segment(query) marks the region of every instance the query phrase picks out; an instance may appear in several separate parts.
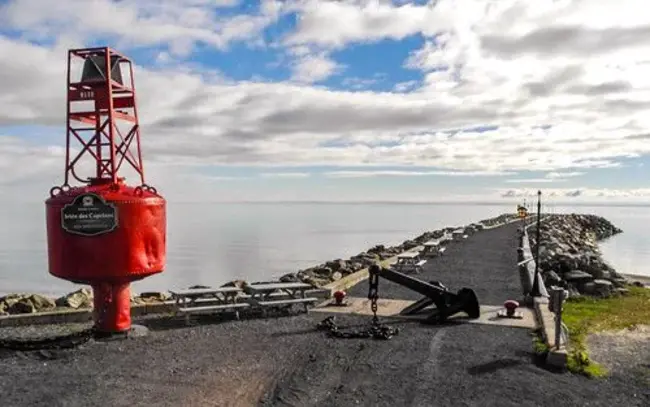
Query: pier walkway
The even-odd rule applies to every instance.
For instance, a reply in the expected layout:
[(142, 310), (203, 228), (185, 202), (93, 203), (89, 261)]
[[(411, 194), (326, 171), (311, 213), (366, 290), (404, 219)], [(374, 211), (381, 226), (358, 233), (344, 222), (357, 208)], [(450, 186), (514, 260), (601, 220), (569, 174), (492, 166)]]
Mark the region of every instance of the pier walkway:
[[(388, 341), (330, 339), (326, 341), (315, 339), (310, 350), (314, 363), (302, 365), (277, 386), (274, 397), (265, 406), (481, 406), (607, 406), (612, 405), (641, 406), (648, 402), (649, 391), (642, 391), (640, 384), (624, 383), (613, 378), (606, 381), (596, 381), (567, 374), (551, 373), (533, 364), (531, 329), (475, 324), (449, 324), (445, 326), (428, 326), (409, 322), (390, 324), (401, 328), (400, 334)], [(517, 269), (517, 223), (479, 232), (464, 241), (448, 245), (444, 256), (430, 259), (417, 277), (425, 281), (438, 280), (454, 292), (463, 287), (473, 288), (482, 305), (501, 305), (507, 299), (520, 299), (521, 291)], [(421, 294), (380, 278), (379, 283), (379, 298), (418, 300)], [(336, 315), (340, 325), (368, 323), (368, 317), (348, 317)], [(363, 282), (349, 290), (349, 296), (366, 297), (368, 289), (367, 282)]]
[[(197, 326), (185, 327), (183, 323), (157, 318), (145, 318), (135, 321), (150, 328), (149, 335), (124, 341), (91, 342), (77, 349), (21, 353), (11, 352), (0, 353), (0, 391), (4, 405), (13, 406), (226, 406), (337, 406), (575, 406), (648, 405), (648, 393), (639, 385), (613, 378), (602, 381), (548, 372), (532, 363), (532, 341), (529, 329), (475, 324), (450, 324), (443, 326), (427, 326), (411, 321), (390, 323), (401, 328), (400, 334), (389, 341), (332, 339), (313, 327), (327, 315), (319, 311), (290, 317), (218, 322), (209, 317)], [(454, 292), (464, 285), (475, 290), (482, 304), (498, 305), (508, 298), (519, 298), (520, 290), (516, 268), (516, 224), (476, 233), (464, 242), (451, 244), (443, 257), (430, 260), (420, 278), (440, 281)], [(380, 279), (379, 296), (417, 300), (420, 295)], [(336, 318), (343, 327), (367, 325), (368, 316), (340, 315)], [(367, 282), (362, 282), (349, 294), (364, 297), (367, 293)]]

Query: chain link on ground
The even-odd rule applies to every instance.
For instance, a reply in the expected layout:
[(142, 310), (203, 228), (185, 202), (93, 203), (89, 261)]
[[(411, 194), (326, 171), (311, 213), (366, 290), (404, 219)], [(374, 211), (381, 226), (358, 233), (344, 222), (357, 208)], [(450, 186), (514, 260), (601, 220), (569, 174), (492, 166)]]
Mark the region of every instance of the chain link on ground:
[(399, 334), (399, 329), (390, 327), (380, 323), (377, 314), (378, 307), (377, 303), (378, 299), (378, 291), (379, 275), (375, 273), (370, 273), (369, 278), (369, 290), (368, 297), (371, 303), (371, 310), (373, 314), (372, 321), (369, 327), (362, 329), (342, 331), (335, 321), (335, 317), (331, 316), (327, 317), (317, 325), (317, 329), (322, 330), (327, 330), (331, 337), (348, 339), (355, 338), (369, 338), (386, 340), (390, 339), (394, 336)]

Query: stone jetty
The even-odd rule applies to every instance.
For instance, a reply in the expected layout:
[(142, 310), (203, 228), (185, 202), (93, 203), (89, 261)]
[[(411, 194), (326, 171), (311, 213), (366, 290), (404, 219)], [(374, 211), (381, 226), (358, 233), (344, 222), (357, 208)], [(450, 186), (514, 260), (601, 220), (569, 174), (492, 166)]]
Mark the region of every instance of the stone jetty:
[[(583, 294), (601, 296), (606, 296), (614, 292), (625, 290), (626, 278), (618, 273), (604, 260), (598, 247), (598, 242), (623, 232), (604, 218), (594, 215), (566, 214), (568, 215), (547, 215), (541, 223), (540, 230), (539, 266), (546, 285), (562, 286), (568, 290), (573, 296)], [(532, 225), (528, 230), (533, 256), (536, 252), (536, 226)]]

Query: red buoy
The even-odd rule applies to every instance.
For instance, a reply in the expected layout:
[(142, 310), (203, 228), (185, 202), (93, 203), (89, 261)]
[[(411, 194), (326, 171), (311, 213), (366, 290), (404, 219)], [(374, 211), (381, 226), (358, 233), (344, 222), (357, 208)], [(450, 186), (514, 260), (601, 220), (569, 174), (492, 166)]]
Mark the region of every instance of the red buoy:
[[(94, 313), (95, 327), (98, 332), (110, 334), (128, 331), (131, 327), (130, 306), (130, 283), (163, 271), (166, 260), (166, 202), (155, 189), (145, 183), (132, 65), (130, 60), (109, 48), (91, 48), (68, 51), (66, 164), (63, 185), (50, 189), (50, 198), (46, 200), (46, 213), (49, 273), (55, 276), (75, 283), (91, 285), (94, 293)], [(117, 173), (125, 162), (139, 175), (139, 184), (135, 187), (127, 185)], [(92, 177), (80, 178), (77, 167), (81, 158), (92, 157), (95, 172)], [(72, 81), (71, 65), (73, 58), (81, 58), (84, 63), (80, 82)], [(121, 68), (128, 65), (130, 83), (124, 84)], [(74, 156), (73, 140), (78, 141), (80, 149)], [(73, 179), (82, 185), (70, 186)], [(129, 129), (123, 131), (125, 122)]]

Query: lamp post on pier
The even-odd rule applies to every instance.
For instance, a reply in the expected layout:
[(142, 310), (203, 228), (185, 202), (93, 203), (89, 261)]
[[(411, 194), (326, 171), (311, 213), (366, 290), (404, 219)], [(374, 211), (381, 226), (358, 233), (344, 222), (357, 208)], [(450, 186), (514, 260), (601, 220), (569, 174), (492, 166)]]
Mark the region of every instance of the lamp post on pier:
[(540, 297), (541, 295), (539, 284), (539, 261), (540, 239), (540, 234), (541, 212), (541, 192), (539, 189), (537, 193), (538, 198), (537, 203), (536, 235), (535, 258), (535, 270), (533, 282), (532, 293), (531, 293), (533, 297)]

